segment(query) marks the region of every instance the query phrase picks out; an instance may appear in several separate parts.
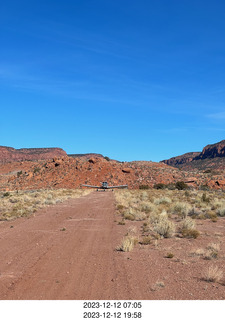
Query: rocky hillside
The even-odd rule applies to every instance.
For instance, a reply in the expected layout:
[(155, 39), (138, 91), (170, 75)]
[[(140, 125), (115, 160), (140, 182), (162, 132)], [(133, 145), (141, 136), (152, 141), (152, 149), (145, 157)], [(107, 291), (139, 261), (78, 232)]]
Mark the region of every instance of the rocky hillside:
[(166, 160), (160, 161), (162, 162), (172, 166), (186, 170), (195, 170), (193, 169), (202, 170), (224, 170), (225, 168), (225, 140), (223, 140), (219, 142), (214, 144), (208, 145), (207, 146), (203, 148), (202, 152), (192, 152)]
[(101, 154), (91, 153), (88, 153), (84, 154), (68, 154), (69, 157), (76, 158), (81, 158), (90, 159), (92, 157), (99, 158), (103, 159), (105, 157)]
[(7, 163), (0, 165), (0, 191), (48, 188), (79, 188), (82, 184), (101, 185), (101, 181), (107, 181), (111, 185), (128, 184), (129, 189), (137, 189), (141, 186), (145, 185), (152, 187), (156, 184), (160, 183), (167, 184), (175, 183), (179, 181), (183, 181), (189, 185), (198, 188), (203, 185), (218, 189), (225, 188), (225, 171), (217, 173), (205, 172), (197, 170), (193, 171), (187, 171), (172, 167), (162, 163), (157, 163), (149, 161), (144, 161), (126, 162), (122, 163), (114, 161), (109, 161), (104, 158), (93, 157), (88, 159), (81, 157), (76, 159), (67, 156), (62, 158), (55, 158), (51, 160), (28, 161)]
[(208, 145), (207, 146), (203, 148), (202, 152), (193, 159), (194, 160), (206, 159), (213, 158), (221, 157), (225, 157), (225, 140), (223, 140), (219, 142), (214, 144)]
[(8, 188), (9, 190), (22, 189), (57, 188), (76, 188), (83, 184), (100, 185), (102, 181), (107, 181), (111, 185), (128, 184), (129, 188), (133, 189), (137, 188), (141, 185), (147, 185), (152, 188), (156, 183), (163, 183), (167, 184), (179, 181), (190, 181), (195, 183), (196, 179), (190, 178), (189, 172), (183, 172), (175, 168), (165, 165), (167, 164), (144, 161), (129, 162), (119, 163), (115, 161), (109, 161), (104, 158), (93, 158), (87, 159), (82, 157), (78, 158), (65, 157), (47, 161), (38, 161), (6, 164), (0, 167), (0, 185), (2, 190)]
[(67, 155), (65, 151), (63, 149), (59, 148), (29, 148), (15, 149), (11, 147), (0, 146), (0, 163), (16, 161), (35, 160), (46, 160), (51, 159), (57, 157), (62, 157)]
[(182, 165), (192, 161), (192, 160), (200, 154), (200, 152), (190, 152), (182, 155), (170, 158), (171, 159), (160, 161), (167, 164), (168, 165), (176, 167), (180, 165)]

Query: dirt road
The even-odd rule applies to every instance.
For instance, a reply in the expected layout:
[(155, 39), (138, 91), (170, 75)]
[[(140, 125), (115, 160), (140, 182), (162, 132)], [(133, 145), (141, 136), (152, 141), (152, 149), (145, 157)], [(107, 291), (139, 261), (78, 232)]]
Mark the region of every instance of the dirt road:
[[(174, 238), (168, 239), (157, 244), (153, 242), (150, 246), (137, 246), (132, 252), (120, 252), (116, 250), (128, 228), (137, 222), (128, 222), (124, 225), (117, 224), (121, 218), (116, 214), (113, 192), (94, 192), (89, 195), (40, 210), (33, 216), (29, 218), (21, 218), (10, 222), (0, 222), (0, 299), (51, 300), (89, 300), (110, 300), (119, 300), (186, 299), (225, 299), (224, 292), (224, 284), (202, 282), (202, 270), (209, 264), (216, 263), (189, 256), (190, 250), (197, 249), (209, 243), (209, 232), (213, 227), (213, 232), (219, 235), (222, 242), (224, 226), (221, 221), (214, 224), (209, 221), (200, 227), (208, 228), (206, 233), (204, 232), (199, 240)], [(165, 255), (169, 250), (174, 252), (175, 259), (166, 259)], [(221, 259), (215, 262), (222, 268), (223, 264), (223, 253), (221, 252)]]
[[(33, 218), (22, 218), (9, 222), (1, 222), (0, 227), (0, 299), (121, 299), (121, 294), (128, 299), (132, 292), (129, 287), (129, 282), (123, 264), (118, 259), (118, 253), (115, 249), (121, 239), (122, 235), (114, 233), (115, 219), (114, 197), (112, 192), (93, 192), (87, 196), (77, 199), (69, 200), (61, 204), (41, 210)], [(117, 280), (121, 275), (121, 281)]]

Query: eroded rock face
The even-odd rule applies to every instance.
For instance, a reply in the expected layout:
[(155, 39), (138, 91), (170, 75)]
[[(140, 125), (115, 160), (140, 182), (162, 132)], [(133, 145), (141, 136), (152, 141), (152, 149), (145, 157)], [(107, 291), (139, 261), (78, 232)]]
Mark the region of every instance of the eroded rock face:
[(203, 148), (202, 152), (192, 152), (166, 160), (160, 161), (174, 167), (175, 167), (190, 171), (195, 169), (200, 170), (205, 170), (210, 169), (217, 170), (224, 170), (225, 168), (225, 140), (223, 140), (219, 142), (214, 144), (208, 145), (207, 146)]
[(219, 142), (214, 144), (208, 145), (205, 147), (203, 149), (201, 153), (192, 160), (196, 160), (209, 158), (224, 157), (225, 157), (225, 140), (223, 140)]
[(15, 149), (10, 147), (0, 146), (0, 162), (22, 161), (29, 160), (46, 160), (57, 157), (62, 157), (67, 156), (67, 154), (63, 149), (59, 148), (31, 148)]
[(168, 165), (176, 167), (177, 166), (191, 162), (192, 160), (200, 154), (200, 152), (189, 152), (191, 153), (186, 153), (182, 155), (170, 158), (171, 159), (160, 161), (167, 164)]

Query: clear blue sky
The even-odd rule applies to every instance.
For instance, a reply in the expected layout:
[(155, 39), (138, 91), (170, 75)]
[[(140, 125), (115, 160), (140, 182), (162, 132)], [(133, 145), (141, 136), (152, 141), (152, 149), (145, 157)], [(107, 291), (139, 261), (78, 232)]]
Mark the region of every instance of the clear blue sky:
[(68, 153), (81, 153), (96, 152), (122, 161), (141, 160), (159, 161), (191, 151), (201, 151), (205, 145), (225, 139), (225, 1), (171, 0), (63, 0), (16, 1), (8, 0), (0, 3), (0, 145), (17, 148), (28, 147), (61, 147)]

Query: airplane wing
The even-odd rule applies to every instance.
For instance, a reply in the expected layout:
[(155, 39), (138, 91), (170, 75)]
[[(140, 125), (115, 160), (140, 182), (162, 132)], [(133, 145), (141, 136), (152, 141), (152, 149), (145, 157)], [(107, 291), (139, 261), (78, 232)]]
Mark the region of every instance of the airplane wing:
[(86, 185), (82, 184), (81, 186), (93, 188), (99, 188), (100, 189), (102, 187), (90, 185)]
[(121, 185), (117, 186), (110, 186), (106, 187), (111, 189), (114, 188), (128, 188), (128, 185)]

